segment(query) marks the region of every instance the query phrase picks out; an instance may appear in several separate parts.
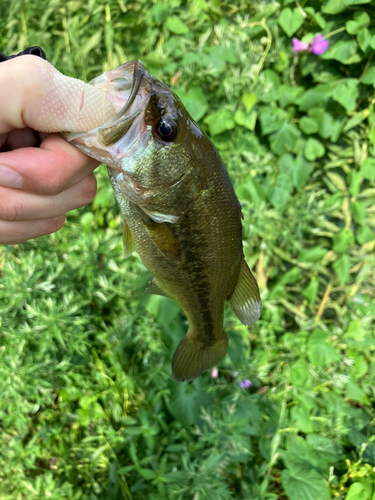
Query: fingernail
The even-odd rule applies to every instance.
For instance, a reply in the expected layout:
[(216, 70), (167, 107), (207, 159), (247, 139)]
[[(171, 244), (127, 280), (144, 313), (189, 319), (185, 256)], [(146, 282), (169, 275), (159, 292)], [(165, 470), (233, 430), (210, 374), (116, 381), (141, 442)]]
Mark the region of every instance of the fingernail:
[(7, 167), (3, 166), (0, 165), (0, 185), (7, 187), (21, 189), (23, 184), (23, 178), (15, 171)]

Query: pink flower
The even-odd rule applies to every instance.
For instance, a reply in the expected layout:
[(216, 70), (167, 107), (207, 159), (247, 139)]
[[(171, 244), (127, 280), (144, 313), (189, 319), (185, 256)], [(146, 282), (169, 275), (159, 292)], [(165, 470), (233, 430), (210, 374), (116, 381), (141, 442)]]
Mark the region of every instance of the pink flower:
[(211, 376), (211, 377), (215, 379), (218, 377), (219, 371), (218, 373), (218, 369), (219, 368), (215, 367), (212, 369)]
[(317, 55), (321, 55), (327, 50), (329, 46), (329, 42), (320, 34), (319, 34), (312, 40), (311, 44), (301, 41), (296, 38), (292, 38), (293, 44), (293, 50), (295, 54), (305, 51), (306, 52), (311, 52)]
[(311, 52), (312, 52), (317, 55), (321, 55), (327, 50), (329, 46), (329, 42), (320, 34), (313, 39), (313, 40), (311, 44)]
[(298, 38), (294, 38), (292, 39), (293, 43), (293, 50), (295, 54), (296, 54), (302, 51), (306, 51), (309, 50), (309, 45), (307, 42), (303, 42), (297, 39)]

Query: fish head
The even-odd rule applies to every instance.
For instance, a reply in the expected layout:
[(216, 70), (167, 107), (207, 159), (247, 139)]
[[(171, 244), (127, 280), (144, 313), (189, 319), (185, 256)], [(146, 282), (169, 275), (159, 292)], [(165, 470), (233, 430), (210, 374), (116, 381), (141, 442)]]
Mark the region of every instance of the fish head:
[(194, 200), (200, 195), (206, 182), (204, 165), (205, 151), (209, 140), (190, 116), (177, 96), (162, 82), (148, 73), (141, 62), (137, 60), (127, 63), (94, 79), (90, 84), (100, 88), (112, 102), (116, 112), (115, 117), (106, 124), (85, 133), (65, 134), (66, 138), (85, 153), (107, 165), (111, 181), (118, 199), (124, 196), (142, 208), (150, 217), (158, 222), (175, 222), (186, 213)]

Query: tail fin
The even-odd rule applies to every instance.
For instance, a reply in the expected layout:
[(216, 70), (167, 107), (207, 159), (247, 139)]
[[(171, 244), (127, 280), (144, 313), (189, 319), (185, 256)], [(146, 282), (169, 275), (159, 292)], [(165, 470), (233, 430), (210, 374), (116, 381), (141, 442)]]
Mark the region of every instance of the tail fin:
[(178, 382), (188, 381), (200, 376), (203, 371), (212, 368), (222, 360), (227, 352), (228, 344), (228, 340), (224, 330), (222, 335), (214, 344), (208, 344), (188, 334), (181, 340), (174, 354), (172, 361), (172, 374), (174, 379)]

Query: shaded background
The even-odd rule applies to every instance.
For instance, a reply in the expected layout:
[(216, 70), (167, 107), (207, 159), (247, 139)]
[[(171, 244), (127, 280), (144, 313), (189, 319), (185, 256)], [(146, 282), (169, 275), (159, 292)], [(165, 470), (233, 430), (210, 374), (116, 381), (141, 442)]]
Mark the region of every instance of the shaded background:
[[(243, 209), (244, 253), (260, 285), (263, 303), (262, 317), (252, 328), (243, 327), (228, 308), (225, 323), (231, 346), (215, 380), (207, 373), (191, 384), (175, 384), (170, 377), (170, 362), (173, 351), (186, 330), (186, 319), (177, 304), (161, 296), (144, 297), (143, 291), (151, 277), (136, 255), (123, 259), (121, 218), (104, 167), (97, 169), (99, 192), (92, 205), (70, 213), (61, 232), (17, 246), (0, 248), (0, 498), (6, 500), (190, 499), (325, 500), (330, 498), (372, 500), (375, 476), (374, 411), (374, 321), (375, 119), (374, 106), (375, 63), (372, 58), (375, 44), (374, 2), (356, 0), (295, 3), (192, 1), (67, 1), (4, 1), (0, 5), (0, 50), (10, 54), (31, 45), (41, 45), (50, 61), (63, 73), (87, 80), (130, 59), (140, 58), (150, 72), (164, 81), (180, 96), (190, 113), (211, 136), (227, 167)], [(319, 57), (312, 54), (292, 55), (292, 36), (309, 41), (319, 33), (329, 35), (330, 49)], [(251, 389), (241, 389), (240, 380), (251, 380)]]

